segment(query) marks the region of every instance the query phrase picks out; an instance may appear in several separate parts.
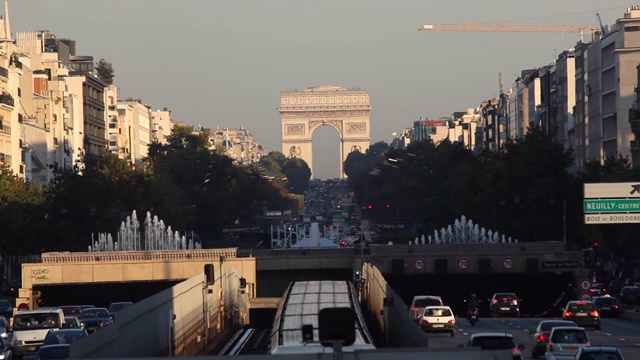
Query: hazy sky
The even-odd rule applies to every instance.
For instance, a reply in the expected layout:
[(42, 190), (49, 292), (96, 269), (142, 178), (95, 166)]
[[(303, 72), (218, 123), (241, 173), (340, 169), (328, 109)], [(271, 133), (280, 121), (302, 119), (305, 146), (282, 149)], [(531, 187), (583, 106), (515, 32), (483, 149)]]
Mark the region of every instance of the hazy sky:
[[(498, 78), (502, 72), (506, 91), (521, 70), (550, 64), (563, 49), (571, 48), (580, 38), (580, 34), (418, 32), (420, 23), (464, 23), (514, 20), (522, 24), (576, 24), (597, 25), (596, 13), (600, 13), (604, 23), (612, 24), (623, 15), (630, 2), (614, 0), (316, 0), (9, 0), (11, 31), (48, 30), (59, 37), (77, 40), (77, 55), (92, 55), (97, 62), (101, 57), (112, 63), (121, 98), (130, 97), (141, 98), (155, 109), (169, 108), (174, 119), (210, 128), (245, 127), (270, 151), (281, 151), (281, 125), (278, 110), (280, 92), (323, 85), (368, 89), (371, 95), (371, 142), (388, 141), (393, 132), (399, 132), (421, 116), (433, 118), (474, 107), (499, 93)], [(315, 178), (338, 177), (338, 132), (324, 125), (313, 134)]]

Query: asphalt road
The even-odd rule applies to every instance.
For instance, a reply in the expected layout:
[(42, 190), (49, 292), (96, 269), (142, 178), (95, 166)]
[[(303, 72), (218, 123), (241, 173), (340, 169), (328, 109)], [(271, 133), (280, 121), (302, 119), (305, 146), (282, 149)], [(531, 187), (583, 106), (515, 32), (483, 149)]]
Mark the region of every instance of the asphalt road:
[[(457, 318), (455, 338), (447, 334), (425, 334), (429, 339), (430, 348), (453, 348), (465, 344), (471, 334), (479, 332), (507, 332), (512, 334), (518, 344), (524, 344), (526, 349), (522, 352), (526, 359), (531, 359), (531, 350), (532, 332), (542, 318), (482, 318), (475, 326), (471, 326), (464, 318)], [(614, 346), (620, 349), (626, 359), (640, 359), (640, 322), (633, 321), (626, 319), (618, 319), (604, 318), (602, 322), (602, 329), (598, 331), (591, 329), (587, 329), (592, 346)]]

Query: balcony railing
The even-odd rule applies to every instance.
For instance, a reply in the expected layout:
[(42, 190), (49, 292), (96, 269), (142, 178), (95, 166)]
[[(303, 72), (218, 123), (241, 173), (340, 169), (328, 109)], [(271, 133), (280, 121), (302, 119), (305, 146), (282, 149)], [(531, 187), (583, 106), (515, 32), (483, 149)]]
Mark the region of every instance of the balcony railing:
[(13, 162), (12, 161), (12, 156), (8, 154), (0, 153), (0, 162), (9, 163)]
[(6, 125), (1, 125), (0, 128), (0, 133), (2, 134), (11, 135), (11, 127)]
[(10, 94), (4, 93), (2, 94), (0, 94), (0, 103), (5, 104), (12, 107), (14, 106), (14, 98)]

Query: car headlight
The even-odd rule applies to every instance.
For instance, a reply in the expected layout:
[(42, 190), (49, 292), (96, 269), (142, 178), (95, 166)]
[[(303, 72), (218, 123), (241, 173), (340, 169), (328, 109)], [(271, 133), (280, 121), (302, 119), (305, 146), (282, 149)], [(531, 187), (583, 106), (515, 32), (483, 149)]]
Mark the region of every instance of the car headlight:
[(11, 345), (14, 346), (18, 346), (23, 345), (23, 341), (18, 339), (14, 339), (11, 341)]

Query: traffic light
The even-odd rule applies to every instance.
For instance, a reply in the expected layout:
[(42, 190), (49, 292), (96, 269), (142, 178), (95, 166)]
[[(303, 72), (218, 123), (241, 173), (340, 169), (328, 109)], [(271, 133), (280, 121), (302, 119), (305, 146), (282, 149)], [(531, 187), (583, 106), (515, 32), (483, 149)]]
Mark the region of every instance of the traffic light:
[(356, 280), (359, 280), (361, 276), (361, 271), (359, 270), (355, 270), (354, 272), (354, 276)]

